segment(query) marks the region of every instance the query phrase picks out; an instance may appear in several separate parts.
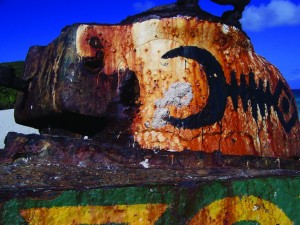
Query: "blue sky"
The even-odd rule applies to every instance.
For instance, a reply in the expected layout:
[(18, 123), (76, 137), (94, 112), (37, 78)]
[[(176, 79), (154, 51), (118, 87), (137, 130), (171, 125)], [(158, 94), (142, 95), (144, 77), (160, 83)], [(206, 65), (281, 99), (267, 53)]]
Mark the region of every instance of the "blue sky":
[[(177, 0), (125, 0), (111, 1), (103, 0), (87, 0), (83, 1), (75, 0), (70, 1), (58, 0), (0, 0), (0, 23), (1, 27), (0, 40), (0, 62), (8, 62), (20, 60), (25, 60), (26, 55), (30, 46), (37, 45), (47, 45), (59, 35), (62, 28), (73, 23), (89, 23), (91, 22), (112, 24), (117, 23), (129, 15), (133, 15), (157, 5), (172, 3)], [(300, 89), (300, 0), (252, 0), (246, 9), (243, 15), (242, 24), (244, 29), (250, 38), (257, 53), (264, 57), (279, 69), (293, 89)], [(200, 0), (200, 6), (207, 11), (216, 15), (221, 15), (224, 10), (231, 8), (216, 5), (208, 0)]]

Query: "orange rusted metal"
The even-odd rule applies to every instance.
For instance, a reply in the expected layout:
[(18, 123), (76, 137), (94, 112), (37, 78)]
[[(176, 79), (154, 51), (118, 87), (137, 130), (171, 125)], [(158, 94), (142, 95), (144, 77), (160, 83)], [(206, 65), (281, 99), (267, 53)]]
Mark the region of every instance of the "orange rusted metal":
[[(236, 28), (223, 24), (205, 21), (200, 21), (195, 18), (170, 18), (158, 20), (151, 20), (123, 27), (117, 26), (112, 27), (83, 25), (78, 28), (76, 41), (77, 45), (77, 54), (82, 57), (95, 57), (95, 50), (87, 44), (91, 37), (98, 37), (104, 45), (104, 73), (109, 74), (128, 69), (134, 71), (139, 82), (140, 92), (139, 101), (140, 105), (139, 112), (135, 117), (131, 129), (137, 143), (146, 148), (155, 148), (179, 151), (186, 149), (209, 152), (219, 149), (225, 154), (273, 156), (289, 156), (298, 155), (300, 147), (299, 140), (300, 129), (294, 100), (285, 80), (276, 68), (254, 52), (251, 42), (243, 32)], [(218, 86), (227, 89), (227, 97), (213, 100), (221, 102), (215, 104), (226, 104), (223, 116), (220, 119), (199, 127), (190, 129), (186, 126), (175, 126), (169, 123), (165, 117), (183, 119), (202, 111), (212, 99), (211, 85), (202, 65), (195, 60), (181, 56), (170, 58), (162, 58), (165, 53), (181, 46), (196, 46), (211, 53), (220, 64), (224, 73), (225, 83)], [(179, 105), (169, 97), (186, 98), (187, 104)], [(190, 93), (179, 93), (175, 96), (180, 88), (190, 88)], [(268, 99), (273, 96), (277, 97), (276, 105), (271, 105)], [(190, 123), (197, 123), (196, 119)], [(290, 128), (287, 124), (293, 124)], [(254, 98), (263, 99), (259, 101)], [(283, 88), (278, 88), (279, 84)]]
[(221, 4), (232, 4), (235, 8), (218, 18), (201, 10), (197, 0), (178, 0), (177, 3), (159, 7), (129, 18), (117, 25), (77, 24), (65, 28), (60, 36), (46, 47), (32, 47), (27, 55), (23, 81), (10, 77), (14, 72), (2, 67), (2, 83), (22, 91), (15, 109), (15, 118), (19, 123), (39, 128), (44, 135), (8, 133), (5, 142), (5, 148), (0, 153), (0, 224), (208, 224), (258, 223), (263, 224), (299, 224), (300, 164), (300, 127), (295, 100), (286, 82), (278, 70), (255, 52), (251, 43), (238, 21), (248, 0), (212, 0)]
[[(27, 57), (24, 76), (29, 89), (21, 94), (15, 111), (16, 122), (35, 127), (46, 133), (60, 133), (62, 129), (64, 134), (86, 135), (95, 140), (123, 144), (133, 142), (142, 148), (178, 151), (186, 150), (212, 152), (219, 149), (223, 154), (236, 155), (251, 155), (277, 157), (299, 156), (300, 152), (300, 127), (295, 100), (289, 87), (277, 68), (256, 54), (248, 37), (242, 30), (236, 19), (232, 26), (229, 20), (210, 16), (187, 5), (188, 14), (176, 12), (182, 6), (172, 4), (146, 13), (164, 15), (164, 9), (168, 11), (167, 15), (158, 19), (147, 17), (130, 17), (119, 25), (75, 24), (64, 29), (60, 37), (45, 47), (32, 47)], [(169, 7), (176, 9), (172, 14)]]

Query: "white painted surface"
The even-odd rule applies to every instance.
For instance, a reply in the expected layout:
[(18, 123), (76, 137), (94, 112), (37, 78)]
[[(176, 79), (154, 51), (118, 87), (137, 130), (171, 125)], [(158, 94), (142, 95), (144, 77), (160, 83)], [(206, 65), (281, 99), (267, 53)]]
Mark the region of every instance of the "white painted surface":
[(8, 132), (16, 132), (25, 134), (38, 133), (38, 130), (29, 127), (18, 125), (20, 124), (16, 124), (14, 118), (14, 110), (12, 109), (8, 109), (10, 110), (0, 110), (0, 149), (3, 149), (4, 147), (4, 140)]
[(155, 102), (155, 104), (157, 108), (154, 114), (152, 123), (152, 127), (155, 128), (160, 128), (166, 125), (168, 121), (166, 121), (169, 117), (170, 116), (170, 112), (168, 108), (165, 107), (169, 106), (173, 106), (172, 105), (178, 108), (189, 105), (193, 97), (192, 87), (190, 83), (184, 82), (177, 82), (173, 84), (172, 84), (168, 90), (164, 93), (164, 98), (160, 99)]

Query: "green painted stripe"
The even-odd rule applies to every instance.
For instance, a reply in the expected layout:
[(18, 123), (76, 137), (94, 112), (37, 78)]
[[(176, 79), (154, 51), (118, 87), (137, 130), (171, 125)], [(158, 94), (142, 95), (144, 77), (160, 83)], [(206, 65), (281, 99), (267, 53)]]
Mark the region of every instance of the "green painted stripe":
[[(49, 192), (46, 200), (32, 197), (24, 199), (20, 198), (13, 199), (4, 203), (1, 214), (1, 220), (3, 225), (20, 224), (27, 224), (20, 215), (20, 210), (34, 208), (44, 208), (71, 206), (102, 206), (123, 205), (146, 204), (168, 204), (168, 209), (155, 224), (184, 224), (192, 218), (203, 208), (218, 200), (228, 197), (234, 197), (253, 196), (270, 202), (283, 211), (290, 220), (295, 224), (300, 224), (300, 177), (293, 177), (289, 178), (268, 178), (252, 179), (236, 181), (217, 181), (204, 183), (192, 184), (188, 183), (182, 186), (164, 186), (156, 187), (150, 186), (136, 187), (106, 188), (84, 191), (77, 191), (73, 190), (60, 193)], [(242, 221), (235, 224), (256, 224), (255, 221)]]

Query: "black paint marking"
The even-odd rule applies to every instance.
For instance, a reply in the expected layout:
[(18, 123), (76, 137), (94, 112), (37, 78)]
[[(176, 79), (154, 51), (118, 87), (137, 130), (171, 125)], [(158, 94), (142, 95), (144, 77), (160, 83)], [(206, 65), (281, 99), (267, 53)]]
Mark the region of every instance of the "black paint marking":
[(174, 126), (183, 128), (188, 129), (196, 129), (205, 126), (211, 125), (218, 121), (220, 121), (223, 117), (225, 110), (227, 98), (227, 92), (225, 76), (221, 66), (212, 54), (206, 50), (193, 46), (187, 46), (185, 47), (180, 47), (172, 50), (163, 55), (162, 58), (174, 58), (180, 56), (194, 60), (201, 64), (207, 76), (208, 83), (210, 90), (210, 94), (207, 101), (207, 104), (204, 109), (200, 112), (196, 114), (183, 119), (172, 117), (168, 118), (168, 122)]
[[(240, 86), (237, 85), (236, 74), (232, 71), (231, 78), (231, 84), (227, 85), (228, 90), (228, 96), (230, 96), (232, 100), (235, 110), (237, 110), (238, 102), (238, 96), (241, 98), (244, 112), (248, 111), (248, 103), (251, 102), (252, 112), (252, 116), (257, 122), (258, 118), (258, 108), (262, 117), (266, 117), (266, 109), (267, 111), (267, 115), (270, 115), (272, 105), (277, 113), (280, 121), (286, 132), (289, 132), (295, 124), (298, 118), (296, 105), (290, 92), (285, 84), (280, 80), (279, 80), (274, 93), (271, 92), (269, 82), (267, 82), (266, 87), (264, 87), (263, 80), (259, 79), (258, 85), (256, 85), (254, 72), (250, 72), (249, 77), (249, 81), (248, 85), (246, 81), (246, 77), (243, 73), (241, 76)], [(285, 117), (289, 117), (289, 119), (285, 119)]]
[(285, 114), (289, 113), (290, 109), (290, 105), (289, 101), (285, 96), (282, 100), (282, 103), (283, 111)]
[(244, 112), (248, 112), (250, 102), (252, 110), (252, 115), (256, 122), (258, 119), (258, 109), (261, 116), (265, 117), (270, 115), (272, 105), (277, 114), (280, 121), (286, 132), (290, 132), (298, 119), (297, 107), (291, 94), (286, 85), (280, 80), (279, 80), (274, 93), (272, 93), (269, 82), (267, 82), (265, 87), (262, 79), (259, 79), (258, 86), (255, 81), (255, 75), (252, 71), (248, 74), (249, 82), (246, 81), (246, 75), (241, 74), (240, 81), (240, 85), (237, 84), (236, 75), (233, 71), (231, 74), (231, 83), (227, 85), (223, 70), (220, 64), (216, 59), (209, 51), (193, 46), (186, 46), (171, 50), (162, 56), (162, 58), (174, 58), (179, 56), (195, 60), (202, 65), (207, 77), (209, 89), (209, 96), (207, 100), (207, 103), (203, 110), (198, 113), (182, 119), (173, 117), (168, 118), (167, 122), (178, 128), (191, 129), (197, 129), (205, 126), (212, 125), (222, 119), (226, 110), (227, 97), (231, 97), (235, 111), (237, 110), (239, 96), (241, 100)]
[[(284, 127), (287, 132), (289, 132), (295, 124), (298, 119), (298, 114), (296, 104), (290, 92), (285, 84), (281, 81), (279, 81), (276, 87), (276, 89), (272, 99), (273, 99), (274, 103), (273, 106), (278, 115), (278, 117), (281, 123)], [(289, 107), (287, 108), (283, 102), (285, 101), (280, 101), (280, 97), (284, 94), (286, 99), (289, 103)], [(284, 112), (288, 109), (289, 109), (289, 112)], [(287, 117), (289, 118), (284, 118)]]

